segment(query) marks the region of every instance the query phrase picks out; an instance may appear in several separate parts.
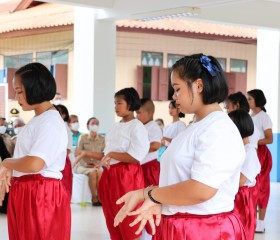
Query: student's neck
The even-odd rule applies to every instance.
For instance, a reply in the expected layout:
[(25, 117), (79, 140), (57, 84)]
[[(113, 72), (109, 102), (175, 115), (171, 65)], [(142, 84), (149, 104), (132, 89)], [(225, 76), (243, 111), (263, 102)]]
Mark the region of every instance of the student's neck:
[(222, 110), (218, 103), (213, 103), (211, 104), (203, 105), (200, 109), (200, 111), (196, 113), (195, 114), (195, 122), (197, 122), (201, 120), (207, 116), (209, 114), (216, 111), (222, 111)]
[(71, 130), (72, 133), (76, 135), (80, 132), (78, 131)]
[(135, 118), (133, 114), (134, 113), (131, 114), (124, 116), (123, 115), (122, 122), (128, 122), (134, 119)]
[(173, 122), (179, 121), (179, 116), (173, 116)]
[(154, 120), (152, 119), (154, 118), (151, 118), (149, 119), (145, 122), (143, 123), (144, 125)]
[(39, 104), (36, 104), (35, 109), (34, 107), (35, 116), (38, 116), (43, 113), (51, 109), (54, 109), (54, 106), (48, 101), (46, 101)]
[(251, 109), (252, 110), (252, 114), (253, 116), (257, 114), (262, 111), (262, 109), (258, 107)]
[(249, 137), (246, 137), (242, 139), (243, 141), (244, 146), (245, 145), (249, 143)]

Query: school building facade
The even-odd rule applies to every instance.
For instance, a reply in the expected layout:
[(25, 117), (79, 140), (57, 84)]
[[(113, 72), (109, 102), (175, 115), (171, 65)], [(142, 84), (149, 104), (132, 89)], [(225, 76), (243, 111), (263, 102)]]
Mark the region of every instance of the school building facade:
[[(87, 59), (87, 55), (82, 56), (83, 61), (77, 62), (77, 48), (85, 48), (90, 52), (93, 46), (76, 44), (86, 40), (78, 40), (76, 24), (80, 20), (76, 20), (73, 7), (50, 3), (42, 3), (28, 6), (14, 12), (8, 16), (3, 13), (0, 17), (0, 22), (10, 22), (10, 24), (1, 24), (0, 29), (0, 115), (10, 119), (9, 110), (14, 107), (20, 109), (20, 116), (27, 121), (34, 116), (32, 112), (22, 112), (14, 98), (14, 93), (12, 87), (12, 77), (15, 70), (20, 66), (29, 62), (36, 61), (44, 63), (53, 73), (57, 82), (58, 90), (64, 99), (62, 103), (66, 105), (70, 113), (77, 114), (80, 118), (80, 124), (85, 132), (86, 120), (93, 115), (100, 119), (102, 132), (106, 132), (113, 123), (119, 119), (114, 115), (113, 98), (114, 92), (125, 87), (135, 87), (142, 97), (150, 97), (154, 100), (156, 108), (154, 118), (163, 118), (166, 124), (172, 120), (168, 113), (168, 105), (172, 95), (169, 79), (170, 68), (175, 61), (182, 56), (197, 53), (216, 56), (227, 73), (231, 92), (242, 91), (243, 93), (256, 87), (257, 30), (248, 28), (218, 24), (203, 23), (171, 19), (145, 23), (133, 20), (120, 20), (115, 23), (115, 58), (111, 59), (104, 48), (104, 55), (99, 53), (101, 62), (115, 61), (115, 73), (110, 73), (115, 79), (96, 79), (90, 68), (91, 60)], [(88, 77), (86, 72), (77, 72), (76, 65), (87, 65), (89, 70)], [(272, 180), (277, 182), (278, 178), (277, 164), (272, 171)], [(277, 160), (277, 142), (271, 147)], [(96, 87), (95, 96), (90, 96), (88, 89)], [(78, 30), (86, 32), (91, 25), (83, 25), (83, 30)], [(187, 124), (193, 116), (187, 116), (184, 120)], [(98, 94), (105, 95), (102, 99)], [(82, 34), (83, 39), (88, 35)]]

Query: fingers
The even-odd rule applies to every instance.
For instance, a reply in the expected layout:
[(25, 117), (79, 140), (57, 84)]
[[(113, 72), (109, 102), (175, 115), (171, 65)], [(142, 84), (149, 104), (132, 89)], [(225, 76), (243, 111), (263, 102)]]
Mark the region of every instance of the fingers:
[(160, 225), (161, 218), (161, 214), (156, 214), (156, 222), (155, 220), (156, 226), (158, 226)]
[(134, 233), (137, 235), (141, 233), (145, 226), (147, 222), (147, 220), (145, 219), (143, 219), (140, 224), (138, 230)]
[(148, 219), (148, 221), (151, 227), (152, 231), (152, 235), (154, 235), (156, 231), (156, 229), (154, 219), (153, 217), (152, 217)]
[(121, 223), (126, 216), (126, 214), (124, 208), (125, 207), (122, 207), (116, 216), (114, 220), (114, 225), (115, 227), (119, 225), (119, 223)]

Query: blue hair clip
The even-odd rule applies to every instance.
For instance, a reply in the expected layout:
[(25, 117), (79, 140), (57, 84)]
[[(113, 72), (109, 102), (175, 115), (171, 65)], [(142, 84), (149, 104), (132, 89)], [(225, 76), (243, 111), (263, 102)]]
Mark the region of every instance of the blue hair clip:
[(209, 73), (212, 77), (216, 77), (216, 71), (219, 72), (220, 72), (219, 68), (215, 65), (211, 63), (211, 59), (208, 57), (204, 55), (203, 54), (200, 58), (200, 61), (202, 65)]

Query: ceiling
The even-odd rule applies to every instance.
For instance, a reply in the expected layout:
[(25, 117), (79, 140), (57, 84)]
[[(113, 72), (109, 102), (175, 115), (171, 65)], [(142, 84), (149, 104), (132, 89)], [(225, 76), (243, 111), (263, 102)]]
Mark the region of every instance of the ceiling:
[(99, 18), (110, 19), (122, 19), (135, 18), (141, 15), (142, 17), (159, 14), (160, 12), (176, 8), (187, 7), (192, 7), (199, 8), (200, 13), (197, 16), (187, 17), (193, 20), (197, 20), (235, 24), (242, 25), (280, 30), (280, 0), (213, 0), (139, 0), (70, 0), (48, 0), (47, 2), (55, 2), (63, 4), (68, 4), (87, 7), (98, 8), (100, 13)]

